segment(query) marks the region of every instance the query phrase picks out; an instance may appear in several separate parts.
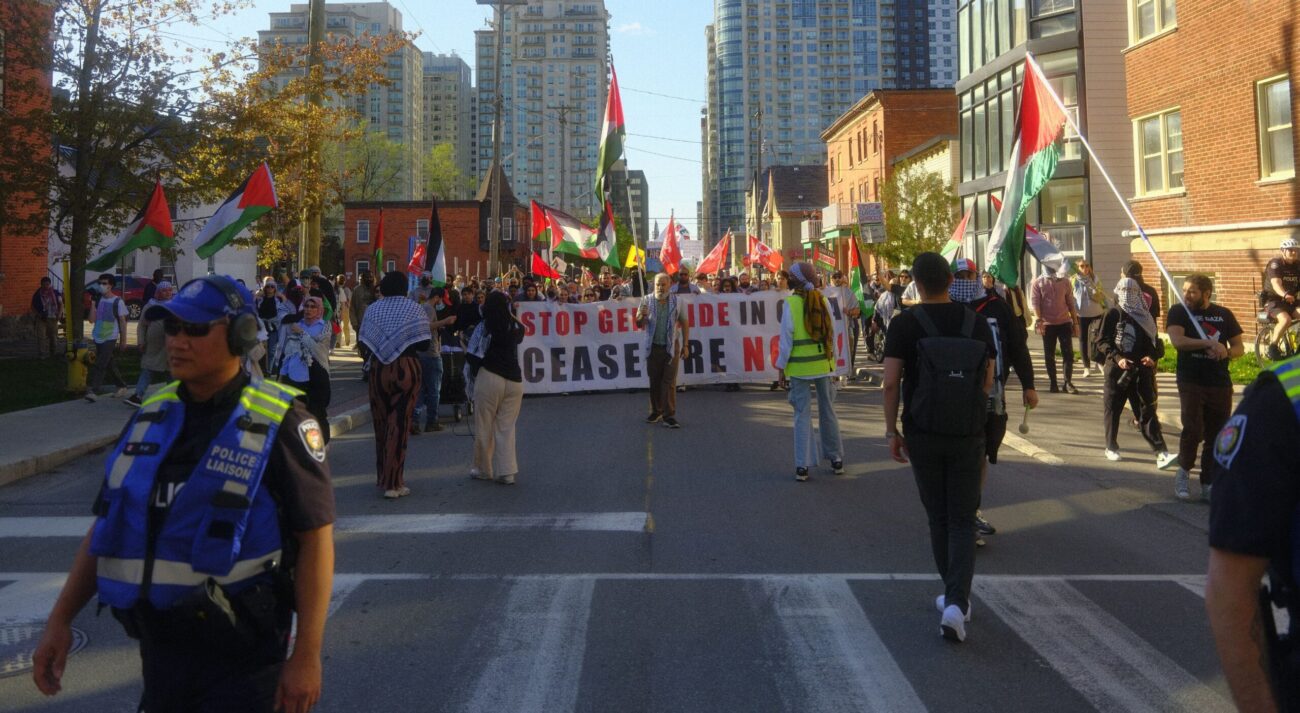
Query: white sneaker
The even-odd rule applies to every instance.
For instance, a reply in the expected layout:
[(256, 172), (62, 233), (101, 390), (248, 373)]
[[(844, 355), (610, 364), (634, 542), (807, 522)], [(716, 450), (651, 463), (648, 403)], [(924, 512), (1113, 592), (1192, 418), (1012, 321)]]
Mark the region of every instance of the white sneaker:
[(1156, 455), (1156, 464), (1158, 469), (1165, 470), (1176, 463), (1178, 455), (1164, 451)]
[(1189, 482), (1190, 474), (1186, 470), (1179, 468), (1175, 476), (1174, 491), (1177, 498), (1184, 501), (1190, 499), (1190, 493)]
[(386, 499), (394, 500), (400, 498), (402, 493), (397, 489), (389, 489), (384, 492), (383, 497)]
[(114, 393), (113, 397), (118, 399), (122, 399), (126, 397), (130, 394), (130, 390), (126, 387), (119, 387)]
[(965, 617), (958, 606), (954, 605), (945, 608), (941, 618), (941, 635), (946, 639), (956, 642), (964, 642), (966, 637), (965, 624)]
[(1117, 462), (1122, 460), (1122, 458), (1118, 451), (1107, 449), (1105, 452), (1105, 456), (1108, 460), (1113, 462)]
[(493, 480), (492, 476), (484, 474), (475, 467), (471, 467), (470, 472), (470, 478), (478, 480)]
[(1088, 378), (1092, 376), (1092, 371), (1090, 367), (1085, 367), (1082, 372), (1080, 378)]
[[(946, 610), (946, 596), (941, 594), (937, 596), (935, 602), (937, 610), (942, 613)], [(968, 607), (964, 617), (965, 622), (971, 622), (971, 610), (974, 605), (968, 602)]]

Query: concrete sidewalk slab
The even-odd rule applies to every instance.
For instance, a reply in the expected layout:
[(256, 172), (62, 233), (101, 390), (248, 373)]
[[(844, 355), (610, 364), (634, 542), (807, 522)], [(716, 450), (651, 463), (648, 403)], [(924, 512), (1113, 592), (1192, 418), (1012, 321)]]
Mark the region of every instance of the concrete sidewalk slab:
[[(115, 442), (134, 410), (119, 399), (104, 396), (92, 404), (80, 399), (0, 415), (0, 486), (48, 471), (77, 458), (108, 446)], [(339, 435), (370, 422), (367, 387), (360, 379), (360, 358), (340, 351), (331, 360), (332, 391), (330, 424), (332, 434)]]

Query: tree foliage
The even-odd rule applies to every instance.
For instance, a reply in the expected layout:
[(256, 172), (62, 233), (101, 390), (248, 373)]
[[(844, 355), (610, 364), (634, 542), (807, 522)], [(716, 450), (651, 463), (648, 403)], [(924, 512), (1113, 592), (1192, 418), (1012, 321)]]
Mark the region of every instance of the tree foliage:
[(327, 144), (324, 150), (324, 162), (331, 190), (335, 192), (341, 201), (378, 201), (395, 199), (400, 195), (403, 181), (402, 146), (384, 135), (370, 130), (368, 124), (362, 124), (356, 133), (346, 138), (343, 142)]
[(476, 183), (472, 176), (465, 175), (455, 161), (455, 145), (444, 142), (433, 147), (424, 157), (423, 171), (425, 183), (425, 197), (434, 196), (441, 200), (461, 200), (470, 198), (475, 191)]
[(896, 172), (883, 190), (881, 197), (884, 213), (886, 239), (884, 243), (871, 246), (873, 252), (889, 265), (910, 264), (917, 254), (928, 251), (938, 251), (950, 237), (958, 201), (951, 189), (940, 174), (910, 167)]

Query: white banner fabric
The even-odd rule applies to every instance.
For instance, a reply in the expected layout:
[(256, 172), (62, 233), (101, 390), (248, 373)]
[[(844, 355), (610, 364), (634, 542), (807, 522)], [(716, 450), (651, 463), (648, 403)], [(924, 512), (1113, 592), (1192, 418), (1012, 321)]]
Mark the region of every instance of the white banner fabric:
[[(526, 332), (519, 350), (525, 394), (537, 394), (647, 388), (645, 332), (636, 326), (636, 313), (641, 301), (638, 297), (584, 304), (562, 304), (543, 302), (519, 302), (518, 316)], [(779, 348), (779, 316), (785, 305), (783, 292), (769, 291), (747, 294), (678, 295), (679, 307), (690, 325), (686, 356), (680, 362), (677, 384), (693, 385), (775, 381), (778, 373), (774, 364)], [(841, 288), (824, 288), (835, 327), (836, 375), (848, 375), (849, 350)]]

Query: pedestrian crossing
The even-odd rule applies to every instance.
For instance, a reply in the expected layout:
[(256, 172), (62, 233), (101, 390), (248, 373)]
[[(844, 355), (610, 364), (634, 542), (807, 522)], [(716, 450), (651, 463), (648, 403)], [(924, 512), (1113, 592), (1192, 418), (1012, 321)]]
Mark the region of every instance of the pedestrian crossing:
[[(336, 576), (329, 623), (324, 710), (359, 710), (376, 660), (386, 660), (395, 649), (447, 670), (402, 684), (413, 688), (403, 700), (428, 702), (428, 706), (388, 702), (389, 709), (466, 711), (719, 710), (707, 698), (710, 685), (748, 687), (753, 700), (733, 710), (813, 711), (1042, 710), (1024, 695), (1025, 690), (1062, 690), (1057, 711), (1233, 711), (1204, 622), (1184, 614), (1203, 610), (1203, 575), (976, 576), (969, 641), (960, 645), (941, 641), (932, 597), (941, 588), (935, 576), (917, 573), (776, 574), (592, 573), (526, 575), (347, 573)], [(0, 573), (0, 625), (43, 617), (63, 575), (40, 573)], [(696, 667), (687, 697), (657, 703), (680, 678), (677, 659), (689, 659)], [(1178, 636), (1155, 636), (1134, 614), (1145, 607), (1170, 612), (1167, 629)], [(643, 656), (651, 662), (644, 670), (624, 670), (611, 664)], [(680, 627), (700, 650), (675, 650)], [(1002, 680), (987, 678), (988, 666), (995, 662)]]

